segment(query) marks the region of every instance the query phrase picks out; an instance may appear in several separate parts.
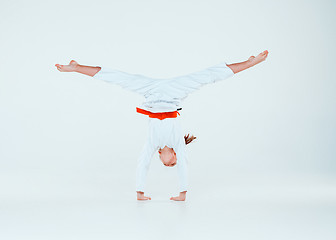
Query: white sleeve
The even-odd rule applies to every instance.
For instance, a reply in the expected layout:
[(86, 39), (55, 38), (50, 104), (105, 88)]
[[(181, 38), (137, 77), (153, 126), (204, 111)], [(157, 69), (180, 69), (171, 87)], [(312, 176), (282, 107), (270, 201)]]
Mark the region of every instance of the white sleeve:
[(137, 163), (136, 176), (136, 191), (139, 191), (144, 192), (146, 183), (145, 185), (147, 175), (151, 161), (152, 158), (156, 150), (149, 140), (147, 140), (138, 159)]
[(137, 93), (144, 95), (149, 91), (153, 89), (154, 85), (160, 80), (141, 75), (139, 74), (132, 74), (117, 70), (109, 68), (103, 67), (101, 67), (100, 71), (96, 73), (93, 77), (94, 78), (105, 81), (111, 83), (119, 85), (124, 88)]
[(179, 191), (182, 192), (187, 191), (188, 187), (188, 170), (187, 163), (186, 146), (184, 140), (180, 145), (176, 152), (177, 162), (176, 162), (178, 178), (179, 180)]
[(222, 62), (222, 63), (209, 67), (200, 71), (195, 72), (190, 74), (177, 77), (171, 79), (168, 84), (171, 91), (175, 93), (176, 97), (183, 99), (189, 94), (193, 92), (203, 86), (207, 84), (212, 83), (219, 81), (224, 80), (234, 75), (232, 69), (227, 66), (226, 62)]

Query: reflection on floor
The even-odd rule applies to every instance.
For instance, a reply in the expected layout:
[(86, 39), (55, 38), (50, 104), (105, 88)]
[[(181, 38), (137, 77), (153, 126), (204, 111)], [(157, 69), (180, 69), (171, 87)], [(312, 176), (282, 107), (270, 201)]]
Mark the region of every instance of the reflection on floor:
[(132, 178), (130, 181), (114, 179), (107, 174), (94, 177), (88, 173), (86, 177), (81, 173), (74, 173), (63, 176), (49, 176), (40, 172), (32, 174), (16, 174), (7, 172), (1, 175), (0, 239), (9, 240), (15, 239), (19, 240), (88, 239), (223, 239), (256, 239), (261, 240), (318, 239), (329, 240), (336, 238), (336, 178), (330, 178), (314, 176), (287, 177), (281, 176), (226, 176), (225, 180), (213, 179), (211, 187), (202, 184), (198, 184), (195, 177), (186, 202), (174, 202), (169, 200), (171, 193), (154, 187), (148, 194), (152, 197), (151, 201), (140, 202), (135, 200), (135, 192), (132, 191), (133, 185)]

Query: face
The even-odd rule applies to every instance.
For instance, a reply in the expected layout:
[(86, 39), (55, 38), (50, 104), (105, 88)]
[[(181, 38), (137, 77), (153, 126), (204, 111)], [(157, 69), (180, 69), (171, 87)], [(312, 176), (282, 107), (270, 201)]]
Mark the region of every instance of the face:
[(159, 150), (159, 156), (162, 162), (165, 166), (167, 166), (171, 167), (176, 165), (176, 161), (177, 161), (176, 157), (176, 153), (175, 152), (172, 148), (168, 148), (166, 145), (164, 148)]

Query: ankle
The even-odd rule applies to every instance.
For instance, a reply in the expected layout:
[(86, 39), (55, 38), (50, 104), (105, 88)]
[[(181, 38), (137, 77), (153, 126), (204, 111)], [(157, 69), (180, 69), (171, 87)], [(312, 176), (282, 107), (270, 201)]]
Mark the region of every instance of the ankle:
[(257, 64), (254, 62), (254, 59), (249, 59), (251, 60), (247, 60), (246, 63), (248, 67), (249, 68), (254, 66), (255, 65)]
[(78, 72), (81, 66), (82, 65), (76, 64), (78, 65), (75, 65), (73, 69), (75, 69), (72, 71), (77, 72)]

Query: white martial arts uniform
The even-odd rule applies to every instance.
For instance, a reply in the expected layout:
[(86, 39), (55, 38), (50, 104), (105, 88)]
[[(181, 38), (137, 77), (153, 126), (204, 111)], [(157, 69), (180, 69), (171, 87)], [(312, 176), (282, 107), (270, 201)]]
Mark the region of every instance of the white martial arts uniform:
[[(226, 79), (234, 75), (233, 71), (227, 66), (226, 61), (196, 72), (187, 75), (164, 79), (156, 79), (137, 74), (132, 74), (109, 68), (101, 67), (101, 70), (92, 77), (111, 83), (118, 84), (124, 88), (140, 94), (145, 97), (145, 101), (139, 108), (155, 113), (162, 112), (171, 112), (175, 111), (179, 108), (182, 101), (192, 92), (198, 89), (203, 85)], [(162, 120), (155, 118), (149, 118), (149, 125), (148, 138), (138, 159), (138, 163), (136, 173), (136, 191), (145, 191), (145, 181), (151, 160), (154, 154), (158, 149), (162, 149), (166, 146), (175, 150), (177, 160), (176, 164), (178, 172), (179, 182), (179, 192), (187, 191), (188, 187), (188, 178), (186, 148), (184, 134), (181, 130), (179, 115), (177, 118), (167, 118)]]

